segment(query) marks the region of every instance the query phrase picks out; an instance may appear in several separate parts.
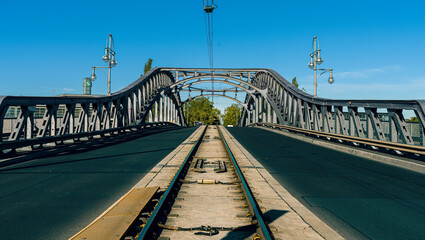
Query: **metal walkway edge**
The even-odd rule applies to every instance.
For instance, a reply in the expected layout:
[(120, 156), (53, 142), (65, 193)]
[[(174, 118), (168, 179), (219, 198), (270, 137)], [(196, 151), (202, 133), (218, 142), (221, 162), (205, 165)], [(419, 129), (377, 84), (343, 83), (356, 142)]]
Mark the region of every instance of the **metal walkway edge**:
[(95, 220), (88, 226), (74, 236), (69, 239), (71, 240), (118, 240), (122, 238), (128, 230), (131, 225), (150, 201), (158, 190), (160, 187), (149, 187), (147, 188), (134, 188), (131, 190), (113, 205), (103, 214)]

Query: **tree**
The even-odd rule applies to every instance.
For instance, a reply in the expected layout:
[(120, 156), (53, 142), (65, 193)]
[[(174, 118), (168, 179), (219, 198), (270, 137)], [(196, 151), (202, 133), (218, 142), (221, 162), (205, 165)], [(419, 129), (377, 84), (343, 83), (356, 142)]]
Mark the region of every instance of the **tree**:
[(412, 117), (407, 121), (414, 122), (418, 122), (418, 118), (416, 117)]
[(242, 112), (241, 109), (238, 104), (232, 104), (232, 105), (226, 108), (222, 117), (223, 123), (224, 126), (231, 125), (236, 126), (241, 116), (240, 116)]
[(152, 62), (153, 62), (152, 58), (149, 58), (147, 62), (146, 64), (145, 62), (144, 69), (144, 74), (146, 74), (146, 72), (150, 71), (152, 67)]
[(298, 88), (299, 85), (295, 76), (292, 80), (292, 84)]
[(184, 111), (186, 119), (189, 117), (189, 126), (194, 126), (194, 122), (196, 121), (200, 121), (204, 123), (205, 124), (213, 124), (219, 122), (220, 118), (220, 110), (217, 110), (219, 109), (213, 107), (213, 104), (208, 98), (204, 97), (199, 97), (186, 103), (184, 107)]

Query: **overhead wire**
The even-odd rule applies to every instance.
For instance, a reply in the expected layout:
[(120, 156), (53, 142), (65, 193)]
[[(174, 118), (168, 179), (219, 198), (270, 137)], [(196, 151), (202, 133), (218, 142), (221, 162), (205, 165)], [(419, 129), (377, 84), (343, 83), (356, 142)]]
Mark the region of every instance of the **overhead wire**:
[[(214, 2), (215, 1), (211, 0), (211, 3), (209, 3), (209, 0), (202, 0), (203, 5), (204, 9), (204, 19), (206, 34), (207, 42), (207, 46), (209, 61), (209, 66), (211, 70), (212, 73), (214, 73), (214, 68), (213, 45), (214, 47), (213, 40), (213, 35), (214, 37), (213, 28), (213, 11), (215, 7)], [(212, 101), (214, 104), (214, 77), (212, 77)], [(213, 8), (208, 10), (207, 11), (206, 6), (212, 7)]]

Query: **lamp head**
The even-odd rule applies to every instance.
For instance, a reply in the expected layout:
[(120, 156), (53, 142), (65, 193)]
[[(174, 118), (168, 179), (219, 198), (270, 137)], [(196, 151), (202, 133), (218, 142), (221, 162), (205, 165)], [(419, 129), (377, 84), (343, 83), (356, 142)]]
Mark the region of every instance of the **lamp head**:
[(91, 73), (93, 74), (89, 77), (93, 80), (91, 81), (95, 81), (97, 77), (96, 77), (95, 73)]
[(321, 51), (319, 48), (317, 51), (317, 57), (316, 61), (319, 66), (323, 61), (323, 59), (321, 57), (321, 53), (320, 55)]
[(111, 67), (115, 67), (117, 65), (117, 61), (116, 60), (112, 60), (111, 63)]
[(108, 55), (104, 55), (102, 58), (102, 59), (104, 62), (108, 62), (109, 60), (109, 59)]
[(309, 68), (312, 69), (314, 68), (313, 58), (311, 55), (311, 59), (309, 64), (308, 65)]
[(94, 82), (96, 79), (95, 68), (93, 65), (92, 69), (92, 73), (90, 77)]
[(332, 74), (332, 70), (330, 70), (330, 75), (328, 81), (329, 84), (333, 84), (334, 83), (334, 79)]

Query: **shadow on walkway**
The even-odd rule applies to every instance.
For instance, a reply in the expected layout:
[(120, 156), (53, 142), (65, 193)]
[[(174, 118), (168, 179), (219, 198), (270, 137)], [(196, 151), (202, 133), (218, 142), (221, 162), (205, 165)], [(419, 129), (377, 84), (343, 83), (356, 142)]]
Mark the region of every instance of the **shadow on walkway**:
[[(256, 231), (256, 228), (252, 228), (248, 229), (244, 229), (243, 231), (232, 231), (227, 234), (222, 240), (227, 240), (242, 239), (246, 239), (253, 235)], [(289, 211), (271, 209), (263, 214), (263, 218), (266, 222), (268, 224), (272, 223), (275, 220), (281, 216), (287, 213)]]
[[(122, 136), (123, 135), (110, 138), (106, 138), (104, 142), (102, 139), (94, 139), (94, 141), (78, 142), (65, 146), (59, 145), (52, 149), (40, 149), (33, 152), (22, 154), (17, 154), (16, 159), (12, 159), (0, 162), (0, 172), (4, 171), (28, 168), (66, 163), (80, 161), (80, 160), (75, 160), (62, 162), (50, 163), (21, 167), (13, 168), (9, 168), (10, 166), (30, 161), (47, 159), (48, 158), (58, 156), (63, 156), (70, 155), (92, 151), (98, 149), (107, 147), (127, 142), (141, 138), (165, 132), (172, 131), (172, 132), (177, 131), (184, 129), (180, 127), (173, 127), (169, 128), (159, 129), (154, 129), (142, 132), (136, 135)], [(169, 150), (169, 148), (165, 149), (155, 150), (156, 151), (160, 151)], [(82, 161), (93, 160), (95, 159), (80, 159)], [(134, 153), (135, 154), (143, 153), (144, 152)]]
[(32, 168), (42, 167), (46, 166), (55, 165), (65, 164), (78, 162), (89, 161), (97, 160), (102, 159), (117, 157), (127, 156), (141, 154), (155, 152), (167, 151), (175, 149), (173, 148), (164, 148), (166, 149), (161, 149), (155, 150), (136, 152), (130, 153), (120, 154), (105, 156), (89, 158), (73, 160), (66, 161), (62, 161), (50, 163), (41, 164), (37, 164), (29, 166), (18, 167), (5, 169), (0, 169), (0, 172), (5, 172), (13, 170), (18, 170)]

